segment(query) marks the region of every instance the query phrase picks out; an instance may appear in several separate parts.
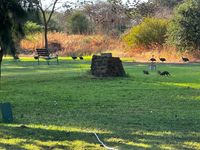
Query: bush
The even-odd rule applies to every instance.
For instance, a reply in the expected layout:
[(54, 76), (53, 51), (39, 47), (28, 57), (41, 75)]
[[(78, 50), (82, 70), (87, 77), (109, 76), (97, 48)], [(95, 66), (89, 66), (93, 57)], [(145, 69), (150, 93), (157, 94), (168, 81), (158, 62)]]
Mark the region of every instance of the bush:
[(200, 0), (189, 0), (180, 5), (175, 9), (175, 12), (171, 22), (168, 29), (168, 34), (167, 32), (168, 38), (167, 43), (171, 45), (174, 45), (181, 50), (200, 50), (200, 26), (199, 28), (200, 22)]
[(147, 48), (149, 48), (153, 45), (163, 45), (163, 44), (165, 41), (167, 29), (167, 22), (165, 19), (149, 18), (145, 18), (143, 22), (142, 23), (138, 25), (133, 27), (128, 33), (123, 36), (123, 40), (129, 45), (132, 46), (143, 46)]
[(24, 26), (25, 34), (27, 35), (32, 34), (37, 32), (41, 32), (42, 31), (42, 27), (36, 23), (29, 21), (27, 21)]
[(85, 15), (79, 12), (76, 12), (72, 14), (69, 19), (69, 26), (71, 33), (76, 34), (84, 34), (89, 32), (90, 28), (89, 25), (90, 27), (89, 21)]

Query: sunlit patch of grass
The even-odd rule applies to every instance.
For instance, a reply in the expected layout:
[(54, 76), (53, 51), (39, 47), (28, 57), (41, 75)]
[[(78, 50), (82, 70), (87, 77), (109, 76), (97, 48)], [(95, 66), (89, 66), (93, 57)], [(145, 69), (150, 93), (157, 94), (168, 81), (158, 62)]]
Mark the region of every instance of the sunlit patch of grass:
[(172, 83), (168, 82), (164, 82), (166, 83), (160, 83), (163, 84), (167, 85), (171, 86), (169, 85), (180, 87), (192, 88), (196, 89), (200, 89), (200, 84), (196, 83), (178, 83), (170, 82)]
[(15, 138), (11, 138), (7, 139), (0, 138), (0, 143), (3, 144), (11, 145), (15, 145), (19, 144), (23, 142), (26, 142), (26, 139)]
[(28, 150), (40, 150), (42, 149), (38, 146), (33, 144), (24, 144), (20, 147), (25, 149)]
[(135, 142), (122, 139), (118, 138), (110, 138), (105, 140), (108, 142), (111, 142), (125, 144), (131, 146), (139, 147), (144, 148), (151, 148), (151, 145), (143, 143), (139, 143)]
[(70, 142), (66, 140), (67, 141), (42, 141), (36, 140), (33, 142), (37, 145), (50, 147), (61, 146), (70, 147), (71, 145), (71, 143)]
[(185, 148), (194, 149), (199, 150), (200, 148), (200, 142), (188, 141), (183, 143)]
[[(93, 132), (95, 132), (99, 134), (105, 134), (106, 132), (104, 131), (91, 129), (91, 131), (87, 131), (90, 129), (80, 129), (73, 127), (58, 126), (48, 125), (50, 126), (44, 125), (24, 125), (27, 127), (21, 127), (21, 125), (17, 124), (0, 124), (0, 128), (4, 127), (2, 131), (1, 129), (0, 136), (1, 134), (0, 141), (0, 145), (4, 145), (7, 147), (17, 147), (21, 149), (35, 150), (50, 149), (72, 149), (77, 150), (82, 149), (93, 150), (97, 149), (99, 150), (103, 150), (103, 149), (95, 139)], [(90, 139), (94, 139), (94, 141), (88, 142), (88, 136), (89, 135), (93, 137), (89, 138)], [(54, 135), (50, 134), (50, 132), (55, 133), (57, 137), (57, 138), (54, 139)], [(22, 138), (13, 138), (18, 135)], [(64, 137), (59, 137), (59, 135), (62, 136), (64, 135)], [(17, 135), (13, 135), (14, 132)], [(76, 137), (76, 136), (80, 136), (81, 137)], [(7, 129), (8, 126), (8, 131)]]
[(159, 149), (166, 150), (179, 150), (176, 148), (172, 146), (174, 145), (167, 144), (169, 145), (165, 144), (161, 144), (159, 147), (161, 148)]
[(199, 101), (200, 101), (200, 96), (196, 96), (194, 97), (192, 98)]
[[(55, 131), (59, 131), (74, 132), (88, 133), (92, 133), (96, 132), (95, 133), (106, 134), (110, 134), (113, 132), (109, 131), (103, 130), (97, 129), (99, 130), (95, 129), (90, 128), (92, 129), (87, 128), (83, 129), (85, 128), (78, 128), (71, 126), (72, 127), (66, 126), (68, 127), (64, 126), (48, 125), (42, 125), (32, 124), (28, 124), (27, 127), (29, 128), (38, 129), (42, 129), (51, 131), (51, 130)], [(14, 127), (20, 127), (20, 124), (1, 124), (1, 126)]]
[(97, 149), (100, 150), (104, 150), (104, 148), (99, 146), (100, 145), (89, 144), (83, 141), (77, 140), (75, 141), (73, 141), (72, 146), (74, 150), (77, 150), (75, 149), (80, 150), (78, 149), (83, 150), (87, 149), (90, 150), (88, 149), (93, 150)]
[(173, 133), (170, 131), (164, 131), (160, 132), (152, 131), (153, 132), (148, 131), (150, 132), (146, 131), (147, 132), (141, 131), (137, 131), (132, 133), (134, 135), (141, 135), (154, 136), (158, 136), (162, 137), (169, 136), (177, 136), (178, 134), (177, 133)]
[(151, 145), (143, 143), (138, 143), (130, 141), (126, 143), (128, 145), (137, 147), (146, 148), (151, 148)]

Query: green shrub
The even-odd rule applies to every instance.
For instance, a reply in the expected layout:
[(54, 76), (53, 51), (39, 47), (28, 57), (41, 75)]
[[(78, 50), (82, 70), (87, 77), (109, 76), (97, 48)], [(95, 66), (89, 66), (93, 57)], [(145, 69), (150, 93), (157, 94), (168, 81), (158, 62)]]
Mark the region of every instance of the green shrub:
[(83, 34), (88, 33), (90, 29), (90, 25), (89, 21), (85, 15), (83, 13), (79, 12), (76, 12), (74, 13), (70, 16), (68, 21), (69, 23), (69, 31), (70, 29), (71, 33), (76, 34)]
[(31, 21), (27, 21), (24, 26), (25, 34), (27, 35), (32, 34), (37, 32), (41, 32), (42, 31), (42, 27), (36, 23), (35, 23)]
[(171, 45), (174, 45), (181, 50), (200, 50), (200, 0), (187, 0), (182, 4), (178, 6), (175, 10), (174, 15), (169, 25), (168, 31), (167, 36), (168, 34), (168, 38), (167, 43)]
[(165, 19), (149, 18), (145, 18), (143, 22), (142, 23), (138, 25), (133, 27), (128, 33), (123, 36), (123, 39), (128, 45), (133, 46), (143, 46), (148, 48), (149, 47), (153, 45), (163, 45), (164, 41), (165, 43), (167, 28), (167, 22)]

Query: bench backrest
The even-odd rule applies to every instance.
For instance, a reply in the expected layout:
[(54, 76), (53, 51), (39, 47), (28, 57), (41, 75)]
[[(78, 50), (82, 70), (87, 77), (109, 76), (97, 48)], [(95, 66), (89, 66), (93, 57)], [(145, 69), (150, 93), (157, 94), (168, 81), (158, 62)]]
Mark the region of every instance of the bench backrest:
[(46, 49), (36, 49), (38, 56), (49, 56), (50, 55), (48, 50)]

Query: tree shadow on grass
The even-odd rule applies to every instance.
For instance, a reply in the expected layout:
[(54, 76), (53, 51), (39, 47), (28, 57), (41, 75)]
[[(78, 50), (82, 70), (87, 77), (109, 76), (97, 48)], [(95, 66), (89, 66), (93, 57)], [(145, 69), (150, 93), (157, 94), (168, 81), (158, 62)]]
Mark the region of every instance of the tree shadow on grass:
[[(14, 125), (8, 125), (2, 124), (4, 125), (0, 125), (0, 148), (11, 149), (17, 150), (18, 149), (25, 149), (30, 146), (30, 149), (40, 148), (41, 149), (71, 149), (71, 148), (78, 149), (102, 149), (101, 145), (98, 142), (93, 133), (77, 131), (62, 131), (49, 129), (41, 128), (34, 128), (27, 125), (28, 126)], [(108, 134), (109, 133), (102, 133), (99, 135), (104, 136)]]
[[(73, 131), (61, 129), (60, 131), (58, 126), (58, 130), (49, 128), (45, 125), (36, 126), (32, 125), (23, 126), (15, 124), (9, 125), (4, 124), (0, 125), (0, 148), (9, 149), (19, 150), (24, 149), (61, 149), (65, 150), (72, 149), (77, 150), (81, 149), (90, 150), (99, 150), (103, 149), (95, 137), (94, 134), (84, 130), (78, 129), (81, 131)], [(178, 132), (174, 131), (154, 130), (148, 131), (141, 128), (135, 128), (133, 132), (125, 133), (124, 135), (120, 134), (118, 137), (118, 134), (114, 132), (103, 132), (98, 133), (101, 140), (108, 145), (112, 147), (112, 146), (122, 150), (145, 149), (198, 149), (200, 145), (199, 138), (200, 132)]]

